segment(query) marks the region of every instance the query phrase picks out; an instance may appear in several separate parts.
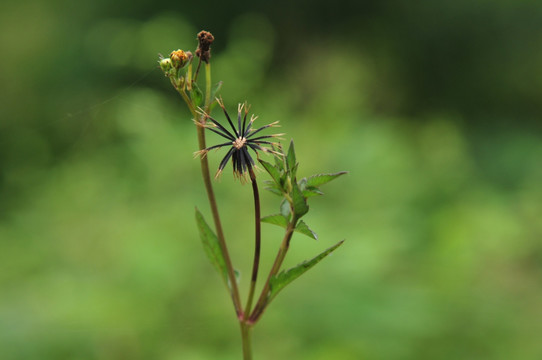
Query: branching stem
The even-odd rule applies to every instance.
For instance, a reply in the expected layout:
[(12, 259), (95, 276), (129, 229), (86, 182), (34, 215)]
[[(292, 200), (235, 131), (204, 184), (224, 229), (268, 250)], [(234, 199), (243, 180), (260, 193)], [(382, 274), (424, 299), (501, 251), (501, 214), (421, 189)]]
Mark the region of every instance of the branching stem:
[(294, 214), (291, 221), (289, 222), (282, 242), (272, 267), (269, 273), (268, 277), (257, 302), (248, 320), (250, 324), (256, 323), (264, 311), (266, 306), (270, 290), (270, 282), (273, 276), (275, 276), (279, 271), (281, 267), (286, 255), (289, 248), (290, 242), (298, 219)]
[[(237, 283), (234, 270), (226, 243), (212, 184), (207, 157), (201, 155), (200, 160), (203, 180), (213, 217), (216, 232), (220, 247), (225, 259), (230, 286), (230, 290), (237, 317), (242, 320), (244, 316)], [(176, 87), (177, 90), (183, 98), (195, 120), (200, 123), (204, 121), (198, 114), (192, 102), (184, 90)], [(206, 64), (206, 73), (207, 77), (205, 110), (208, 111), (210, 107), (210, 103), (211, 79), (210, 64)], [(205, 128), (201, 126), (196, 126), (197, 130), (198, 145), (200, 150), (206, 149)]]
[(255, 244), (253, 264), (252, 271), (251, 281), (247, 303), (245, 309), (245, 314), (250, 314), (251, 309), (256, 285), (259, 267), (260, 258), (261, 240), (261, 224), (260, 201), (258, 188), (257, 184), (256, 177), (252, 168), (249, 168), (249, 172), (252, 185), (254, 198), (255, 224)]

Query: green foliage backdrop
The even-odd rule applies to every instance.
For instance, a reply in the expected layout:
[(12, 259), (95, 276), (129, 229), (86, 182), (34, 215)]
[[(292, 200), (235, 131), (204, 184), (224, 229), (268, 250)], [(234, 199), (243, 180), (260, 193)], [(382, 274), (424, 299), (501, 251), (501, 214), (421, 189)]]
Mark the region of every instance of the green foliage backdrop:
[[(301, 177), (320, 172), (348, 170), (350, 174), (325, 187), (326, 197), (310, 199), (314, 207), (306, 220), (319, 236), (319, 241), (295, 234), (286, 262), (293, 266), (343, 239), (347, 240), (336, 252), (280, 294), (254, 334), (257, 359), (541, 359), (542, 320), (542, 139), (540, 109), (542, 94), (542, 5), (537, 1), (446, 1), (395, 2), (391, 1), (266, 3), (243, 1), (228, 3), (80, 2), (27, 0), (0, 4), (0, 273), (0, 359), (37, 359), (240, 359), (238, 328), (221, 280), (205, 257), (194, 221), (194, 205), (208, 215), (197, 162), (191, 154), (197, 149), (194, 127), (181, 101), (157, 67), (157, 55), (179, 48), (194, 49), (198, 29), (214, 32), (213, 78), (223, 80), (226, 105), (248, 100), (264, 124), (280, 119), (283, 131), (295, 139)], [(216, 188), (233, 259), (246, 279), (249, 273), (252, 248), (250, 224), (239, 230), (239, 218), (252, 218), (250, 190), (225, 176)], [(268, 269), (281, 238), (280, 228), (263, 223), (263, 268)], [(276, 213), (278, 204), (272, 194), (263, 194), (264, 214)], [(210, 155), (214, 167), (221, 158)]]

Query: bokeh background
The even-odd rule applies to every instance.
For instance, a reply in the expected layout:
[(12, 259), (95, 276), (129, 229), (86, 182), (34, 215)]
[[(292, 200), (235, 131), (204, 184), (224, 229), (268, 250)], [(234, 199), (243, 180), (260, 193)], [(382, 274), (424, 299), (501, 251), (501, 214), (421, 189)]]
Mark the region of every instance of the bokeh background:
[[(203, 28), (215, 34), (212, 63), (214, 80), (224, 80), (222, 95), (230, 108), (247, 99), (262, 123), (280, 120), (287, 139), (295, 138), (301, 175), (348, 170), (350, 174), (324, 187), (326, 196), (310, 199), (311, 210), (305, 221), (321, 236), (318, 241), (296, 235), (286, 265), (293, 265), (346, 238), (344, 246), (281, 293), (254, 331), (256, 359), (400, 359), (542, 359), (542, 2), (536, 0), (446, 1), (279, 1), (193, 2), (25, 0), (0, 4), (0, 358), (5, 360), (34, 359), (143, 359), (188, 360), (241, 358), (239, 329), (223, 285), (203, 253), (193, 215), (195, 205), (209, 216), (197, 162), (191, 155), (198, 148), (190, 115), (157, 66), (158, 55), (176, 49), (195, 50), (195, 34)], [(241, 272), (245, 293), (252, 253), (251, 188), (233, 181), (227, 171), (216, 188), (234, 262)], [(265, 223), (263, 270), (268, 269), (281, 238), (281, 230)], [(279, 199), (264, 193), (264, 214), (276, 212)], [(221, 158), (218, 153), (210, 158), (214, 167)]]

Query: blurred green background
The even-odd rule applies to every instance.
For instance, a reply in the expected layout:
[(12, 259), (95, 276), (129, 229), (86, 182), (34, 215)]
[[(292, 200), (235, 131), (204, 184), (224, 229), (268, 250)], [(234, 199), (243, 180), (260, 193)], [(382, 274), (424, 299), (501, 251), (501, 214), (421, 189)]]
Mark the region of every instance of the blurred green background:
[[(533, 0), (451, 1), (284, 1), (190, 2), (25, 0), (0, 4), (0, 359), (146, 359), (185, 360), (241, 358), (239, 329), (223, 285), (201, 249), (193, 214), (196, 205), (209, 217), (198, 165), (191, 155), (197, 148), (194, 128), (184, 104), (157, 67), (157, 56), (178, 48), (195, 50), (195, 34), (203, 28), (215, 34), (212, 59), (214, 80), (224, 80), (222, 94), (229, 107), (248, 99), (261, 124), (280, 120), (287, 138), (295, 138), (301, 175), (348, 170), (350, 174), (324, 187), (327, 196), (311, 199), (307, 223), (321, 236), (317, 242), (302, 236), (294, 237), (287, 266), (308, 259), (342, 238), (347, 240), (340, 249), (281, 293), (254, 331), (256, 359), (451, 359), (542, 359), (542, 350), (542, 2)], [(230, 179), (230, 166), (216, 188), (232, 255), (246, 285), (252, 256), (251, 190)], [(264, 223), (263, 272), (268, 269), (281, 238), (281, 230)], [(277, 211), (277, 197), (263, 193), (264, 215)], [(210, 157), (216, 167), (221, 153)]]

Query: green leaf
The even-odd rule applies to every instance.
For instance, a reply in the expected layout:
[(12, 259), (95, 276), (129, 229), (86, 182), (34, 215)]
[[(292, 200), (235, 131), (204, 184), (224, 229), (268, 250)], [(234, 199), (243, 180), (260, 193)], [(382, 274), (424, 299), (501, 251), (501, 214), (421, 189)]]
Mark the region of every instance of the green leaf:
[(306, 224), (304, 221), (300, 220), (296, 226), (295, 231), (303, 234), (315, 240), (318, 240), (318, 238), (317, 234), (310, 229)]
[(277, 225), (282, 227), (285, 228), (288, 226), (288, 219), (281, 214), (276, 214), (272, 215), (266, 216), (261, 219), (261, 222)]
[(336, 173), (332, 174), (320, 174), (314, 175), (308, 178), (306, 184), (307, 188), (316, 187), (318, 187), (335, 179), (338, 177), (347, 173), (346, 171)]
[[(282, 156), (274, 156), (275, 166), (277, 169), (283, 172), (284, 172), (285, 168), (285, 159), (284, 155), (280, 155)], [(282, 147), (280, 147), (279, 151), (282, 153)]]
[(343, 240), (338, 243), (334, 245), (312, 259), (304, 262), (286, 271), (282, 271), (278, 274), (274, 276), (270, 280), (270, 290), (268, 298), (269, 303), (283, 288), (315, 265), (325, 257), (331, 253), (345, 241)]
[(274, 186), (269, 187), (265, 188), (267, 190), (276, 195), (281, 196), (283, 195), (282, 191), (281, 191)]
[(198, 227), (200, 233), (200, 237), (204, 247), (205, 252), (213, 265), (221, 275), (226, 285), (229, 285), (226, 263), (217, 237), (209, 226), (206, 222), (199, 210), (196, 207), (196, 219)]
[(190, 95), (192, 102), (193, 100), (194, 105), (196, 108), (200, 106), (202, 104), (203, 98), (203, 94), (198, 85), (194, 82), (192, 85), (192, 90), (190, 91)]
[(277, 169), (271, 164), (263, 160), (259, 159), (259, 161), (272, 178), (277, 185), (281, 186), (281, 181), (280, 171)]
[(300, 218), (308, 212), (309, 208), (307, 204), (306, 198), (304, 197), (302, 192), (299, 188), (297, 184), (292, 184), (292, 192), (293, 208), (295, 215), (298, 219)]
[(313, 187), (302, 190), (303, 196), (306, 198), (313, 196), (322, 195), (324, 193), (317, 188), (311, 188)]
[(290, 143), (290, 144), (286, 158), (287, 167), (291, 174), (291, 178), (295, 178), (296, 164), (297, 164), (294, 145), (293, 139)]

